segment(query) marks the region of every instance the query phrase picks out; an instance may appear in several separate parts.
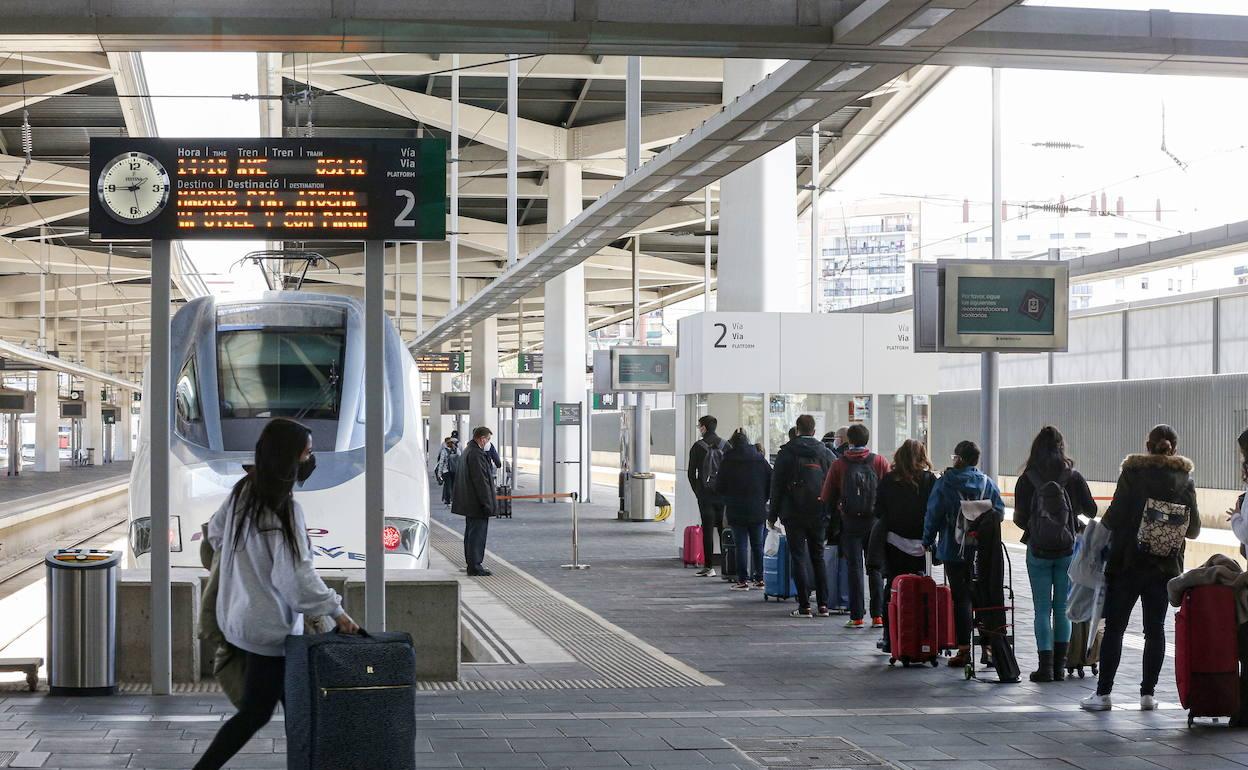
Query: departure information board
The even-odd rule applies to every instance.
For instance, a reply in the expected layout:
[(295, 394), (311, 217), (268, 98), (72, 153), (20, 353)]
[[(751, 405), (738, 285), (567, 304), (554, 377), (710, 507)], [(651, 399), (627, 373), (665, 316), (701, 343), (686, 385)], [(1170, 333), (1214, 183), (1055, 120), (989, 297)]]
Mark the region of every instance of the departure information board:
[(446, 142), (438, 138), (401, 140), (312, 138), (300, 139), (156, 139), (92, 138), (90, 146), (90, 187), (89, 230), (93, 240), (130, 240), (444, 240), (446, 235)]
[(461, 373), (465, 371), (465, 353), (438, 353), (417, 353), (413, 356), (418, 370), (423, 373)]

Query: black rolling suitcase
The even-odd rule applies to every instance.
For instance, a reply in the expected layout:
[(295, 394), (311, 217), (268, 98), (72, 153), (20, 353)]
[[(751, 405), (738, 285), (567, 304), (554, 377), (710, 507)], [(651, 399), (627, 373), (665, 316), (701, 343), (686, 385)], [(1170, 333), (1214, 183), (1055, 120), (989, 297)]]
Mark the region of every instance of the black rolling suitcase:
[(737, 560), (737, 550), (734, 533), (731, 529), (726, 528), (721, 531), (722, 579), (726, 581), (735, 581), (738, 573)]
[(496, 516), (500, 518), (512, 518), (513, 502), (510, 498), (512, 494), (512, 489), (510, 485), (498, 485), (496, 488)]
[(387, 633), (348, 635), (335, 633), (286, 637), (285, 712), (288, 770), (414, 770), (416, 766), (415, 747), (415, 651), (409, 633)]

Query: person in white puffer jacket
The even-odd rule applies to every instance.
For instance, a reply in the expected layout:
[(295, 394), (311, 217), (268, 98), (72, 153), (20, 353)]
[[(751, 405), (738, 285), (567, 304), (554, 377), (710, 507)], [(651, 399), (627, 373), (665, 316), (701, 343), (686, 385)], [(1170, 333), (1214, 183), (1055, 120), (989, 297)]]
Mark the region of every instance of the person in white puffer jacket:
[(302, 633), (304, 614), (330, 616), (341, 633), (357, 633), (359, 628), (341, 606), (341, 597), (326, 586), (315, 570), (303, 512), (292, 496), (295, 484), (305, 482), (315, 468), (310, 429), (293, 420), (277, 418), (266, 424), (256, 445), (255, 462), (208, 523), (208, 540), (220, 555), (217, 618), (226, 640), (247, 654), (240, 710), (222, 726), (194, 770), (219, 770), (269, 721), (283, 695), (285, 674), (284, 646), (287, 635)]
[[(1241, 494), (1234, 508), (1227, 511), (1232, 531), (1241, 543), (1241, 554), (1248, 553), (1248, 495)], [(1240, 452), (1241, 462), (1241, 478), (1248, 485), (1248, 430), (1244, 430), (1239, 436), (1237, 441)]]

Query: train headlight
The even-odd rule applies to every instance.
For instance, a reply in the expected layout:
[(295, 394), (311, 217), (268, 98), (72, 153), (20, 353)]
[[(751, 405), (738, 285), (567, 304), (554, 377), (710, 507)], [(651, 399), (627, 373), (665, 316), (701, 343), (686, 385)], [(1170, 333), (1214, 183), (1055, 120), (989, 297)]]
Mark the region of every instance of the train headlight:
[[(134, 520), (131, 524), (129, 535), (130, 546), (133, 554), (137, 557), (151, 552), (151, 517), (143, 517)], [(169, 539), (169, 551), (176, 553), (182, 551), (182, 540), (179, 515), (170, 516)]]
[(385, 521), (385, 526), (383, 530), (383, 545), (387, 553), (398, 553), (411, 555), (417, 558), (422, 556), (427, 546), (428, 534), (428, 528), (423, 522), (412, 519), (387, 517)]

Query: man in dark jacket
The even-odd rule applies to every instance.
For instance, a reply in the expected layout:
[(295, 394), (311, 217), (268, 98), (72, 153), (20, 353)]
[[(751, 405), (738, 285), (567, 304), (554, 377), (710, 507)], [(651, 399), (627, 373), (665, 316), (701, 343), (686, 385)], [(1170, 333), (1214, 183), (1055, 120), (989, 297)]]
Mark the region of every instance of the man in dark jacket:
[(816, 595), (818, 616), (828, 616), (828, 582), (823, 554), (828, 521), (827, 508), (819, 500), (821, 484), (833, 462), (832, 454), (815, 435), (815, 421), (811, 415), (800, 415), (796, 423), (798, 437), (779, 449), (772, 477), (771, 499), (772, 503), (771, 521), (779, 518), (784, 525), (793, 565), (799, 607), (792, 614), (797, 617), (811, 617), (810, 595), (813, 588)]
[(863, 424), (854, 424), (845, 431), (848, 445), (840, 454), (826, 476), (821, 496), (840, 525), (840, 549), (849, 566), (850, 616), (847, 627), (864, 629), (864, 579), (868, 582), (872, 628), (883, 628), (883, 581), (878, 570), (865, 570), (865, 551), (874, 521), (876, 493), (879, 481), (890, 469), (890, 463), (883, 456), (872, 453), (869, 448), (870, 430)]
[(494, 515), (496, 503), (493, 464), (485, 450), (492, 434), (487, 427), (479, 427), (473, 430), (473, 440), (466, 445), (459, 462), (459, 471), (456, 475), (452, 507), (452, 513), (465, 517), (464, 551), (468, 576), (490, 576), (492, 572), (482, 566), (486, 545), (489, 519)]
[(723, 497), (716, 491), (708, 488), (708, 479), (704, 478), (707, 455), (712, 451), (718, 451), (721, 455), (728, 448), (716, 433), (717, 420), (714, 416), (706, 415), (698, 419), (699, 440), (690, 447), (687, 471), (687, 478), (698, 500), (702, 531), (704, 561), (703, 568), (696, 573), (699, 577), (714, 577), (716, 573), (713, 567), (714, 542), (716, 533), (722, 533), (724, 513)]

